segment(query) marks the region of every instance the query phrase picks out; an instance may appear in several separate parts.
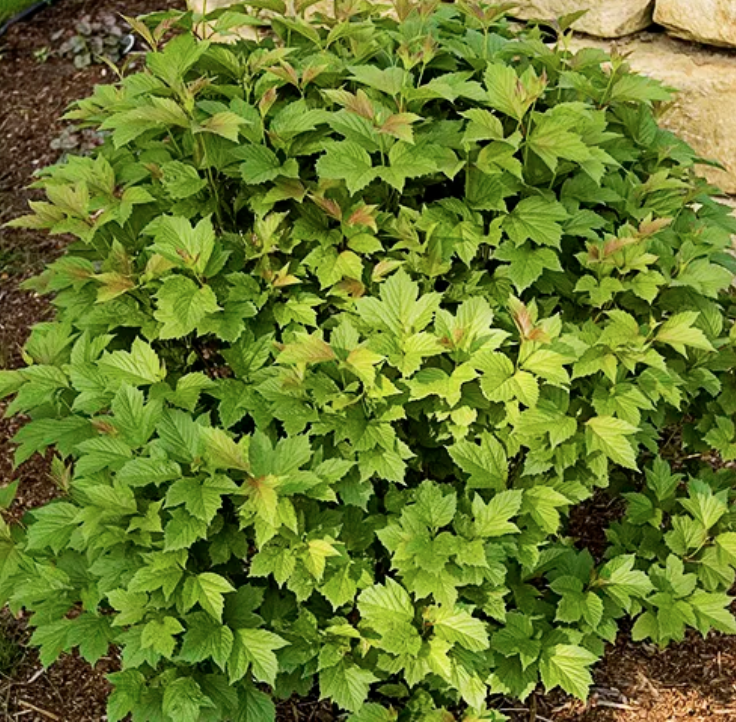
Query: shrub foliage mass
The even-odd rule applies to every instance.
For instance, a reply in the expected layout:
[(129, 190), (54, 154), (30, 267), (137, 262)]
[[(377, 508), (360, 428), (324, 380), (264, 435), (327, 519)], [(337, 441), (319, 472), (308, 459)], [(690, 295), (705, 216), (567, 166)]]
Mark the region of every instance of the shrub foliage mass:
[[(28, 285), (53, 295), (57, 319), (36, 326), (24, 350), (27, 366), (0, 374), (0, 394), (12, 397), (8, 412), (31, 417), (17, 436), (17, 463), (51, 447), (59, 498), (27, 514), (23, 525), (2, 525), (1, 597), (28, 611), (44, 664), (75, 647), (92, 663), (116, 644), (123, 652), (109, 707), (110, 721), (190, 722), (274, 720), (274, 699), (317, 693), (362, 722), (448, 719), (447, 713), (494, 720), (493, 694), (524, 699), (539, 685), (586, 697), (593, 665), (626, 619), (635, 640), (682, 640), (686, 630), (736, 632), (729, 607), (736, 563), (734, 472), (720, 462), (736, 458), (732, 258), (728, 252), (735, 223), (693, 171), (694, 151), (656, 123), (656, 107), (670, 92), (597, 50), (568, 51), (565, 30), (517, 29), (497, 9), (468, 2), (396, 7), (392, 14), (361, 3), (336, 4), (336, 17), (285, 14), (279, 0), (259, 3), (276, 12), (258, 39), (226, 44), (196, 38), (190, 14), (135, 22), (152, 47), (144, 68), (78, 103), (68, 116), (107, 135), (94, 157), (73, 157), (43, 172), (38, 184), (48, 196), (15, 224), (75, 236), (67, 252)], [(209, 32), (266, 22), (232, 9), (212, 14)], [(612, 518), (585, 518), (584, 503), (595, 494), (611, 496)]]

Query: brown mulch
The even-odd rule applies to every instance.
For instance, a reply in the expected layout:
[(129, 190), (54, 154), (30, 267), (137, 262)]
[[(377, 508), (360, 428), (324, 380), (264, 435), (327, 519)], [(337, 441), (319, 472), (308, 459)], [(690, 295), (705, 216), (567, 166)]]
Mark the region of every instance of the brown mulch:
[[(69, 59), (55, 56), (52, 51), (74, 32), (75, 23), (83, 16), (114, 12), (134, 15), (181, 4), (176, 0), (64, 0), (38, 14), (31, 22), (14, 26), (0, 41), (0, 224), (22, 213), (36, 192), (25, 189), (35, 171), (56, 160), (60, 153), (49, 144), (61, 134), (66, 124), (58, 120), (69, 103), (90, 93), (95, 84), (110, 81), (110, 70), (99, 64), (78, 71)], [(704, 640), (692, 633), (686, 641), (662, 651), (645, 645), (631, 643), (624, 634), (594, 672), (596, 686), (588, 706), (559, 695), (533, 697), (524, 704), (512, 703), (503, 708), (514, 721), (567, 722), (665, 722), (671, 720), (736, 722), (736, 638), (717, 635)], [(118, 666), (113, 653), (92, 668), (75, 654), (67, 655), (48, 670), (42, 669), (35, 651), (26, 648), (11, 677), (0, 678), (0, 721), (41, 722), (103, 722), (109, 685), (104, 676)], [(19, 283), (61, 253), (64, 243), (31, 231), (13, 231), (0, 228), (0, 367), (13, 368), (21, 363), (20, 350), (31, 325), (50, 316), (48, 301), (19, 289)], [(20, 421), (0, 419), (0, 487), (17, 478), (21, 483), (11, 518), (18, 520), (23, 512), (43, 504), (57, 494), (48, 474), (48, 459), (35, 457), (13, 471), (11, 438)], [(571, 526), (573, 534), (598, 557), (605, 543), (602, 534), (605, 521), (620, 515), (620, 508), (602, 493), (575, 512)], [(284, 722), (333, 719), (325, 705), (305, 700), (279, 704), (279, 718)], [(23, 619), (15, 620), (7, 612), (0, 616), (0, 630), (25, 642), (28, 636)]]
[(587, 709), (579, 702), (552, 716), (555, 722), (578, 720), (582, 722), (662, 722), (671, 720), (736, 721), (736, 644), (733, 637), (714, 635), (704, 639), (694, 632), (689, 634), (686, 641), (661, 650), (651, 645), (635, 643), (624, 637), (609, 651), (594, 673), (595, 687)]

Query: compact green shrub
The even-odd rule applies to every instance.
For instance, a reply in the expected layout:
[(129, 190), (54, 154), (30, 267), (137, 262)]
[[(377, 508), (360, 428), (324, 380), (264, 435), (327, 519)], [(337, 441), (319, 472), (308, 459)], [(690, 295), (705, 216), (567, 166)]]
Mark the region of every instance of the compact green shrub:
[[(736, 632), (728, 607), (736, 560), (733, 472), (718, 461), (736, 458), (733, 263), (728, 251), (735, 223), (693, 171), (694, 151), (656, 124), (653, 105), (670, 97), (664, 88), (596, 50), (567, 51), (566, 36), (515, 28), (494, 7), (463, 3), (397, 8), (398, 21), (363, 3), (337, 7), (338, 19), (277, 15), (260, 43), (244, 40), (227, 47), (182, 34), (160, 48), (161, 31), (140, 27), (153, 46), (145, 69), (79, 103), (69, 117), (109, 133), (98, 154), (48, 168), (39, 183), (49, 198), (16, 224), (74, 235), (77, 240), (31, 286), (53, 294), (58, 318), (35, 328), (25, 348), (27, 367), (0, 375), (3, 395), (16, 394), (8, 411), (32, 418), (17, 436), (17, 462), (51, 446), (62, 498), (30, 513), (24, 528), (4, 526), (2, 592), (13, 608), (29, 609), (44, 664), (75, 646), (92, 662), (116, 643), (123, 651), (108, 718), (161, 721), (274, 720), (272, 697), (318, 693), (360, 721), (440, 719), (469, 710), (467, 719), (498, 719), (491, 694), (526, 698), (539, 684), (585, 697), (593, 665), (624, 620), (632, 620), (634, 639), (681, 640), (687, 628)], [(627, 508), (609, 527), (604, 558), (596, 557), (569, 534), (569, 511), (606, 486)], [(231, 10), (213, 16), (216, 31), (258, 21)]]

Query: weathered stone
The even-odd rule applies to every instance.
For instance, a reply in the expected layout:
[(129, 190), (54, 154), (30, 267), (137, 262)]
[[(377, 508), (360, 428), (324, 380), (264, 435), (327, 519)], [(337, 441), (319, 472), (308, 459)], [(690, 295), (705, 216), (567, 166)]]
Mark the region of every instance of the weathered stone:
[(617, 41), (606, 41), (578, 37), (573, 40), (573, 50), (590, 45), (610, 51), (614, 47), (628, 56), (627, 60), (634, 70), (659, 80), (679, 91), (675, 102), (665, 110), (660, 120), (663, 126), (676, 133), (690, 144), (701, 157), (718, 160), (726, 169), (722, 170), (702, 165), (699, 169), (708, 180), (728, 193), (736, 193), (736, 53), (706, 48), (671, 38), (664, 34), (644, 33), (636, 37)]
[(573, 26), (575, 30), (599, 37), (616, 38), (639, 31), (649, 26), (652, 20), (652, 0), (519, 0), (518, 5), (509, 12), (520, 19), (536, 19), (553, 20), (562, 16), (582, 10), (588, 10)]
[(657, 0), (654, 15), (654, 20), (665, 27), (672, 35), (707, 44), (725, 46), (736, 46), (736, 2), (732, 0)]
[[(246, 25), (231, 28), (225, 33), (213, 33), (207, 23), (201, 22), (195, 26), (195, 32), (199, 35), (215, 42), (234, 42), (240, 39), (258, 39), (259, 32), (254, 26)], [(238, 4), (242, 5), (243, 0), (187, 0), (187, 7), (196, 15), (201, 15), (222, 8)], [(307, 17), (319, 12), (327, 14), (331, 13), (334, 6), (332, 0), (321, 0), (308, 8), (306, 12)], [(268, 17), (268, 10), (262, 16)], [(291, 3), (287, 0), (287, 7)]]

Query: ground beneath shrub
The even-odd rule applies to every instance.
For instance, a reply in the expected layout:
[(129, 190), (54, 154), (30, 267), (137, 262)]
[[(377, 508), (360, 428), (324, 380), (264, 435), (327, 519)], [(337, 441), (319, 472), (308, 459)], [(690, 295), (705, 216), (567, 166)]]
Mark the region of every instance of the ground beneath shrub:
[[(58, 159), (61, 146), (84, 145), (89, 139), (72, 134), (59, 119), (69, 102), (89, 94), (96, 83), (110, 81), (111, 71), (101, 64), (78, 70), (70, 59), (55, 54), (65, 40), (76, 33), (75, 25), (87, 14), (93, 22), (113, 13), (132, 15), (178, 5), (180, 0), (64, 0), (37, 15), (32, 22), (14, 26), (0, 42), (0, 223), (23, 213), (34, 192), (25, 189), (35, 171)], [(588, 706), (560, 695), (535, 696), (523, 704), (494, 701), (516, 722), (539, 720), (543, 722), (665, 722), (671, 720), (736, 721), (736, 638), (713, 636), (704, 641), (695, 635), (665, 651), (631, 642), (623, 635), (595, 671), (594, 691)], [(34, 651), (24, 648), (10, 676), (0, 675), (0, 720), (31, 722), (102, 722), (105, 718), (105, 700), (110, 690), (104, 676), (118, 665), (113, 653), (92, 668), (76, 655), (67, 655), (49, 670), (43, 670)], [(45, 300), (19, 289), (19, 283), (62, 252), (63, 243), (38, 233), (0, 229), (0, 368), (20, 365), (20, 349), (31, 325), (50, 316), (50, 308)], [(17, 428), (17, 421), (0, 420), (0, 487), (17, 478), (21, 480), (18, 498), (9, 515), (18, 521), (26, 511), (54, 498), (57, 492), (48, 474), (48, 460), (36, 457), (13, 471), (10, 438)], [(603, 495), (576, 512), (572, 526), (595, 555), (601, 551), (601, 519), (618, 511)], [(279, 705), (281, 722), (314, 720), (325, 722), (335, 719), (328, 707), (313, 700), (293, 700)], [(24, 622), (5, 612), (0, 617), (0, 627), (23, 643), (28, 637)]]

